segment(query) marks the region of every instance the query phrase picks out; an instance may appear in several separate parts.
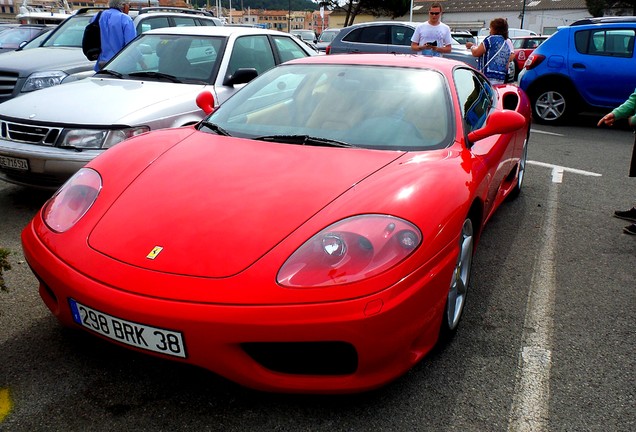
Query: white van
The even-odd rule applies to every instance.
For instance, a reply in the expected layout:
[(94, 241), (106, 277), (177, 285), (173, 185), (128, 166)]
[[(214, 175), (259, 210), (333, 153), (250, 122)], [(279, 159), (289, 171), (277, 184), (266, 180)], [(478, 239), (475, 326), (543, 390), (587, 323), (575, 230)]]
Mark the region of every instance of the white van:
[[(520, 36), (534, 36), (538, 34), (533, 31), (525, 29), (513, 28), (508, 28), (508, 35), (510, 38)], [(486, 37), (490, 34), (490, 28), (481, 28), (478, 33), (477, 38), (477, 45)]]

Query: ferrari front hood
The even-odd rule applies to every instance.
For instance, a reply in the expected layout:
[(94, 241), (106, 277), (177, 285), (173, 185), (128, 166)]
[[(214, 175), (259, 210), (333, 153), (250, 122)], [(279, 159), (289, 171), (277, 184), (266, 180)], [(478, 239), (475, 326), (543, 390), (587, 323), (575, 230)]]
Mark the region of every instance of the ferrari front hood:
[[(89, 237), (89, 244), (93, 249), (114, 259), (140, 268), (182, 275), (221, 278), (237, 274), (247, 268), (347, 190), (402, 155), (398, 152), (312, 147), (260, 142), (195, 133), (188, 139), (172, 148), (146, 168), (112, 204), (96, 225)], [(326, 220), (325, 225), (335, 222)]]

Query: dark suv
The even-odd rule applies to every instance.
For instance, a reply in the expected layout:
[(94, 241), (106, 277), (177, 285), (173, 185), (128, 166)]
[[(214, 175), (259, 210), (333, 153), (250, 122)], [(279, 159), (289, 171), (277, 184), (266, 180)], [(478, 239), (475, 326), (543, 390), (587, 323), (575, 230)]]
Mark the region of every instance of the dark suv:
[[(0, 103), (21, 94), (92, 76), (95, 62), (87, 60), (81, 49), (83, 32), (92, 17), (101, 8), (82, 8), (50, 32), (39, 47), (3, 53), (0, 57)], [(181, 26), (218, 25), (210, 13), (188, 9), (151, 7), (129, 12), (139, 34), (154, 28), (159, 28)]]
[[(411, 48), (411, 39), (418, 24), (414, 22), (379, 21), (356, 24), (342, 29), (326, 49), (326, 54), (367, 53), (391, 53), (416, 54)], [(467, 50), (465, 46), (456, 41), (452, 46), (452, 52), (442, 56), (461, 61), (477, 68), (478, 60)]]
[(561, 27), (531, 54), (519, 76), (519, 85), (530, 97), (533, 110), (533, 117), (538, 123), (555, 124), (562, 123), (575, 114), (585, 111), (608, 111), (623, 103), (636, 88), (636, 60), (634, 54), (634, 42), (636, 38), (636, 17), (614, 17), (592, 18), (577, 21), (568, 26)]

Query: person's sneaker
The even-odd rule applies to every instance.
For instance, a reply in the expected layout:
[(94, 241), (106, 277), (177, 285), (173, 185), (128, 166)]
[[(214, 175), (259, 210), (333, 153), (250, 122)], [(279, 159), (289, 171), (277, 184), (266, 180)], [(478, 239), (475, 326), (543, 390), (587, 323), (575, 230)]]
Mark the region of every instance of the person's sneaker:
[(636, 222), (636, 207), (634, 207), (629, 210), (625, 211), (615, 211), (614, 214), (615, 217), (622, 219)]
[(623, 231), (627, 234), (634, 235), (636, 235), (636, 223), (635, 223), (628, 226), (624, 227)]

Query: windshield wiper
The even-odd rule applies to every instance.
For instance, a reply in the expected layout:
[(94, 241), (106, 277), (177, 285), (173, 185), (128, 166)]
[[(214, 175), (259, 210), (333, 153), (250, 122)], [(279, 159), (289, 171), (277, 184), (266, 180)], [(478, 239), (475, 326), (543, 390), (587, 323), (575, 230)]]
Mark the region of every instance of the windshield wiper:
[(218, 135), (227, 136), (233, 136), (224, 129), (218, 125), (214, 123), (204, 120), (199, 123), (200, 126), (205, 127), (218, 134)]
[(256, 140), (271, 142), (277, 142), (293, 144), (297, 144), (315, 146), (340, 147), (347, 148), (352, 148), (356, 146), (343, 141), (335, 140), (326, 138), (310, 136), (311, 135), (272, 135), (268, 136), (264, 136), (253, 138)]
[(95, 75), (101, 74), (110, 75), (121, 79), (122, 77), (123, 79), (123, 74), (120, 73), (113, 70), (106, 69), (102, 69), (102, 70), (97, 71)]
[(129, 74), (129, 76), (134, 77), (142, 77), (162, 79), (166, 79), (172, 82), (177, 83), (183, 82), (175, 76), (158, 72), (144, 71), (142, 72), (134, 72)]

